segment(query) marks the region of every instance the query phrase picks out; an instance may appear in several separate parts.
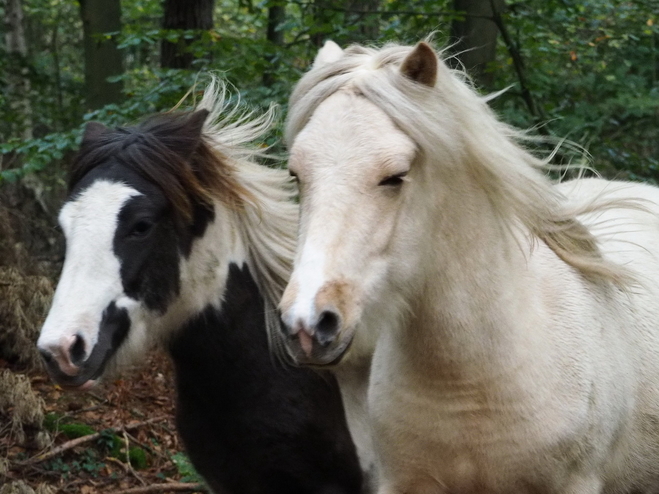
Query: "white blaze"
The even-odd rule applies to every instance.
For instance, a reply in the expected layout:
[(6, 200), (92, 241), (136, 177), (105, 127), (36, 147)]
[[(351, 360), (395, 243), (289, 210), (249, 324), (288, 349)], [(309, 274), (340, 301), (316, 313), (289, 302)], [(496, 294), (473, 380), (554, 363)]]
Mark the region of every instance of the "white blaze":
[(119, 260), (114, 253), (113, 242), (121, 208), (132, 196), (141, 195), (138, 191), (124, 184), (99, 180), (83, 191), (77, 198), (65, 204), (60, 213), (59, 221), (65, 235), (67, 244), (65, 262), (50, 311), (42, 328), (38, 343), (39, 348), (55, 354), (63, 347), (68, 349), (76, 334), (80, 334), (85, 342), (86, 358), (97, 341), (99, 328), (104, 309), (114, 300), (123, 304), (127, 301), (118, 299), (123, 295)]
[(290, 310), (283, 315), (284, 322), (291, 328), (298, 329), (297, 324), (301, 323), (308, 328), (314, 326), (316, 315), (315, 299), (318, 292), (324, 283), (325, 259), (325, 254), (323, 250), (319, 248), (311, 241), (307, 241), (304, 246), (299, 263), (294, 272), (293, 278), (297, 283), (298, 289), (294, 303)]

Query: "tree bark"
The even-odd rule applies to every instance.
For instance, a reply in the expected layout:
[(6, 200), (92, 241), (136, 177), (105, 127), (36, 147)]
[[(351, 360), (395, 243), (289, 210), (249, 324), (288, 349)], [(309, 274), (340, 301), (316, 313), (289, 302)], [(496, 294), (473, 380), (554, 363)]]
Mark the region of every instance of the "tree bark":
[[(213, 22), (214, 0), (165, 0), (164, 6), (163, 29), (168, 30), (186, 30), (207, 31), (213, 28)], [(162, 41), (161, 48), (161, 66), (167, 68), (190, 69), (195, 58), (189, 49), (190, 45), (199, 38), (199, 33), (191, 39), (185, 39), (182, 35), (177, 42)]]
[(496, 45), (498, 33), (498, 29), (493, 19), (492, 4), (498, 12), (502, 12), (505, 7), (505, 0), (453, 0), (454, 10), (464, 15), (464, 20), (454, 20), (451, 27), (451, 34), (456, 43), (453, 49), (461, 62), (478, 85), (486, 87), (491, 87), (493, 80), (493, 74), (486, 71), (488, 64), (494, 61), (496, 57)]
[[(283, 46), (284, 40), (284, 35), (283, 31), (277, 28), (285, 21), (285, 4), (277, 2), (270, 5), (268, 9), (268, 19), (266, 37), (272, 49), (276, 50)], [(266, 55), (267, 64), (263, 74), (263, 86), (270, 87), (275, 83), (275, 75), (278, 64), (276, 55)]]
[(379, 11), (380, 5), (380, 0), (352, 0), (348, 5), (348, 9), (354, 11), (346, 16), (349, 24), (358, 24), (358, 30), (360, 37), (360, 42), (376, 41), (379, 35), (379, 24), (380, 18), (379, 14), (367, 14), (370, 12), (375, 12)]
[(23, 13), (21, 0), (5, 0), (5, 26), (6, 30), (5, 39), (9, 66), (6, 72), (7, 82), (6, 90), (11, 112), (18, 116), (17, 124), (10, 134), (20, 135), (23, 139), (32, 139), (32, 110), (29, 97), (30, 89), (30, 81), (28, 76), (27, 53), (27, 46), (23, 22)]
[(123, 71), (123, 62), (121, 54), (117, 47), (116, 36), (107, 33), (118, 33), (121, 29), (121, 13), (120, 0), (79, 0), (83, 27), (85, 70), (86, 104), (89, 109), (97, 109), (111, 103), (119, 103), (123, 97), (121, 82), (108, 82), (108, 77), (121, 75)]

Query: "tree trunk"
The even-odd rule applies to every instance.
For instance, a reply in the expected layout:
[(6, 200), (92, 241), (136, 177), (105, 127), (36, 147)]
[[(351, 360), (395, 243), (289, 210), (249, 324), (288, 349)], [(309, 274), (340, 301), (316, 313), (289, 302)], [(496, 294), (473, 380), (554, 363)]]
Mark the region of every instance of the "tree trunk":
[(376, 41), (379, 35), (379, 22), (380, 18), (378, 14), (367, 14), (370, 12), (377, 12), (380, 7), (380, 0), (353, 0), (347, 3), (348, 7), (352, 12), (348, 13), (346, 17), (349, 25), (358, 24), (359, 28), (358, 31), (361, 39), (357, 40), (361, 42)]
[(23, 139), (32, 139), (32, 111), (29, 97), (30, 89), (30, 81), (28, 77), (27, 54), (27, 47), (23, 21), (23, 12), (20, 0), (5, 0), (6, 50), (8, 58), (8, 66), (6, 72), (6, 87), (7, 97), (12, 113), (17, 116), (16, 124), (9, 134), (18, 135)]
[[(163, 29), (168, 30), (188, 30), (207, 31), (213, 28), (213, 22), (214, 0), (165, 0), (164, 7)], [(191, 69), (195, 56), (189, 49), (190, 45), (201, 37), (197, 34), (191, 39), (184, 39), (183, 32), (177, 42), (162, 41), (161, 48), (161, 67), (168, 68)]]
[[(350, 30), (350, 36), (347, 40), (344, 33), (342, 36), (342, 42), (350, 42), (365, 43), (376, 41), (379, 35), (380, 14), (370, 12), (377, 12), (380, 7), (380, 0), (351, 0), (347, 1), (331, 0), (313, 0), (314, 24), (322, 26), (335, 24), (350, 28), (357, 27)], [(310, 36), (311, 42), (319, 49), (328, 39), (332, 39), (334, 32), (319, 31)], [(342, 19), (338, 21), (337, 16)]]
[(454, 20), (451, 27), (451, 34), (457, 43), (453, 48), (461, 62), (479, 86), (491, 87), (493, 80), (493, 74), (486, 71), (487, 65), (495, 60), (498, 29), (493, 19), (492, 5), (496, 8), (497, 12), (502, 12), (505, 7), (505, 0), (453, 0), (454, 10), (464, 14), (464, 20)]
[(123, 96), (121, 82), (108, 82), (108, 77), (121, 75), (123, 71), (123, 63), (121, 54), (117, 47), (116, 36), (107, 33), (118, 33), (121, 29), (121, 13), (120, 0), (79, 0), (81, 9), (81, 15), (83, 26), (85, 70), (86, 104), (89, 109), (97, 109), (111, 103), (117, 103), (121, 101)]
[[(278, 49), (283, 45), (284, 39), (284, 35), (283, 31), (277, 28), (285, 21), (285, 5), (282, 3), (272, 3), (268, 9), (268, 18), (266, 38), (270, 45), (270, 49), (274, 51)], [(267, 64), (263, 74), (263, 86), (270, 87), (275, 83), (275, 75), (278, 64), (276, 55), (266, 55)]]

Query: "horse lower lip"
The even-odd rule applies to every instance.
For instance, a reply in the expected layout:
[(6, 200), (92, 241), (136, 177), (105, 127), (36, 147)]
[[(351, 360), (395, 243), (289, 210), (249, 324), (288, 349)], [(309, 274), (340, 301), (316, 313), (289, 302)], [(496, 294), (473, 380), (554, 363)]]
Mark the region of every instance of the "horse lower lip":
[(319, 361), (319, 359), (315, 359), (308, 355), (302, 355), (296, 358), (297, 363), (301, 365), (305, 365), (315, 367), (328, 367), (338, 365), (343, 359), (350, 349), (355, 338), (351, 336), (349, 341), (344, 347), (344, 348), (337, 352), (335, 356), (331, 360), (327, 361)]

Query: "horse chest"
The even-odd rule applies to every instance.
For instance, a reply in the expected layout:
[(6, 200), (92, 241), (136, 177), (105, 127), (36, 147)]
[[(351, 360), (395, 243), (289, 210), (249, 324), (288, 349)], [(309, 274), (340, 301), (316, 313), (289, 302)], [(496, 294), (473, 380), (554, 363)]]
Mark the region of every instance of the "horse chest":
[[(369, 409), (385, 482), (395, 485), (395, 492), (417, 492), (461, 494), (518, 492), (533, 493), (555, 492), (570, 474), (570, 464), (590, 448), (587, 420), (588, 405), (572, 407), (571, 414), (560, 413), (553, 402), (520, 393), (514, 401), (509, 395), (503, 397), (495, 390), (474, 386), (451, 386), (423, 389), (393, 364), (391, 359), (386, 372), (376, 364), (369, 392)], [(416, 487), (419, 482), (426, 483), (428, 488)]]

